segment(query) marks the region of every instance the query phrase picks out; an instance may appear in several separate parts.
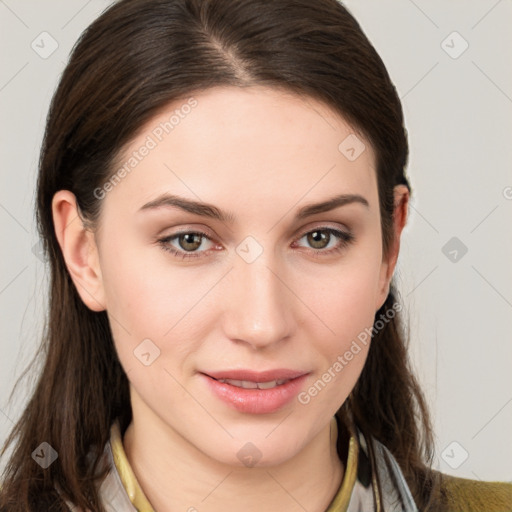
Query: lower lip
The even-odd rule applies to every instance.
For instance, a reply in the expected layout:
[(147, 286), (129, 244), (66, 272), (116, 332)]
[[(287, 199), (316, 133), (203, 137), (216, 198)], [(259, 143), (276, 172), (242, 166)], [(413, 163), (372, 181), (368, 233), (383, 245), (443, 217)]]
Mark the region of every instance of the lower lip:
[(207, 375), (202, 374), (210, 388), (219, 398), (235, 409), (241, 412), (253, 414), (263, 414), (275, 412), (287, 404), (299, 393), (308, 374), (296, 378), (270, 389), (247, 389), (220, 382)]

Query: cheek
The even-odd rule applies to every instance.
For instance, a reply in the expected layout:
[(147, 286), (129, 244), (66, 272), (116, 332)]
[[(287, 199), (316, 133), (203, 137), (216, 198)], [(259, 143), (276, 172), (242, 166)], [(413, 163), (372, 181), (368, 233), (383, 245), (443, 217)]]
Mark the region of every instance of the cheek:
[(191, 276), (172, 268), (161, 253), (161, 249), (154, 247), (142, 248), (134, 244), (130, 247), (128, 243), (121, 252), (114, 243), (104, 251), (102, 265), (103, 280), (108, 310), (115, 322), (121, 323), (133, 337), (149, 337), (161, 338), (177, 321), (184, 313), (187, 297), (194, 298), (194, 283), (186, 280)]
[[(314, 396), (319, 396), (315, 401), (316, 405), (329, 407), (333, 404), (341, 405), (352, 389), (361, 373), (370, 347), (371, 333), (375, 316), (375, 303), (379, 280), (381, 256), (374, 244), (360, 247), (338, 265), (329, 269), (325, 267), (303, 280), (304, 300), (318, 316), (322, 322), (314, 322), (317, 327), (309, 333), (314, 341), (316, 351), (321, 357), (318, 379), (311, 390), (311, 395), (307, 390), (303, 403), (307, 403)], [(319, 392), (325, 388), (327, 392)]]
[[(146, 388), (161, 389), (162, 381), (168, 381), (170, 377), (163, 368), (174, 374), (189, 371), (190, 355), (197, 351), (208, 330), (204, 320), (216, 317), (210, 293), (219, 277), (213, 269), (198, 270), (179, 268), (168, 259), (166, 253), (158, 247), (144, 248), (132, 247), (120, 253), (113, 245), (109, 253), (104, 253), (102, 267), (109, 320), (118, 355), (122, 365), (134, 385)], [(145, 363), (154, 359), (155, 363), (146, 367)]]
[(331, 281), (329, 288), (325, 287), (322, 294), (311, 296), (311, 301), (315, 300), (323, 323), (328, 326), (328, 330), (321, 324), (312, 335), (314, 346), (314, 355), (317, 359), (316, 373), (306, 389), (298, 395), (298, 401), (313, 417), (322, 418), (327, 410), (327, 416), (332, 416), (344, 402), (354, 387), (363, 369), (371, 343), (371, 331), (375, 313), (373, 309), (374, 289), (374, 280), (366, 274), (366, 279), (356, 271)]
[(364, 365), (371, 338), (369, 333), (373, 324), (375, 312), (373, 308), (374, 301), (373, 280), (365, 281), (355, 274), (340, 281), (329, 297), (324, 298), (325, 322), (333, 332), (330, 336), (317, 337), (317, 349), (322, 351), (324, 358), (324, 365), (323, 372), (329, 372), (330, 377), (325, 374), (325, 379), (335, 378), (335, 386), (344, 396), (348, 394), (355, 383)]
[(127, 372), (136, 362), (137, 346), (149, 339), (157, 348), (152, 347), (155, 354), (162, 349), (162, 341), (165, 333), (169, 331), (176, 322), (181, 309), (180, 304), (180, 291), (182, 284), (177, 277), (167, 272), (154, 261), (148, 261), (147, 254), (136, 247), (131, 247), (126, 243), (121, 252), (114, 239), (111, 244), (106, 244), (102, 256), (101, 267), (108, 314), (112, 333), (120, 359)]
[(116, 260), (115, 268), (106, 266), (105, 286), (107, 299), (109, 320), (116, 350), (123, 369), (134, 388), (143, 396), (145, 402), (153, 404), (158, 409), (159, 400), (165, 397), (168, 406), (178, 406), (180, 402), (186, 400), (183, 389), (173, 380), (172, 376), (179, 377), (174, 366), (181, 367), (189, 352), (193, 347), (190, 341), (191, 332), (183, 332), (190, 325), (185, 315), (190, 308), (189, 304), (195, 296), (187, 298), (187, 294), (182, 292), (190, 289), (190, 283), (183, 282), (183, 276), (178, 272), (145, 262), (134, 250), (130, 255), (124, 255)]
[(339, 265), (319, 268), (314, 274), (304, 271), (297, 283), (301, 283), (300, 288), (304, 301), (318, 316), (324, 325), (324, 331), (329, 334), (328, 339), (336, 339), (340, 343), (351, 339), (367, 326), (372, 326), (375, 313), (375, 305), (379, 281), (380, 267), (378, 255), (370, 254), (366, 257), (362, 252), (354, 253)]

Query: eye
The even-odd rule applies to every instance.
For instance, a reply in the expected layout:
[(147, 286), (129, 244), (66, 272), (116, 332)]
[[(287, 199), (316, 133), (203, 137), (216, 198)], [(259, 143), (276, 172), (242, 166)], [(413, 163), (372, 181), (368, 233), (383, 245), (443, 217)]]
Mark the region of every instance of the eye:
[(315, 256), (321, 256), (341, 251), (354, 241), (354, 235), (350, 233), (328, 227), (320, 227), (307, 232), (302, 235), (298, 240), (306, 239), (307, 244), (313, 249), (312, 252)]
[[(199, 257), (203, 251), (197, 251), (202, 245), (205, 239), (210, 240), (208, 235), (206, 233), (199, 231), (184, 231), (172, 235), (159, 240), (158, 241), (164, 250), (184, 259), (189, 258)], [(177, 248), (171, 244), (176, 241), (179, 247)]]

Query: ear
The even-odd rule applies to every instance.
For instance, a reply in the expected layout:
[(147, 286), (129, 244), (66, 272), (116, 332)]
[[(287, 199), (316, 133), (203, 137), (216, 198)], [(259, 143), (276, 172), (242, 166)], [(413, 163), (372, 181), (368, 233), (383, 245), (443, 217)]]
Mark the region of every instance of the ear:
[(383, 257), (380, 274), (378, 294), (376, 308), (376, 312), (383, 305), (388, 295), (391, 281), (399, 254), (401, 233), (406, 224), (407, 218), (409, 198), (409, 191), (406, 185), (397, 185), (394, 189), (393, 237), (390, 243), (388, 254)]
[(99, 312), (106, 309), (103, 284), (99, 262), (99, 255), (93, 232), (85, 226), (79, 212), (74, 194), (67, 190), (59, 190), (52, 199), (52, 210), (55, 232), (68, 270), (75, 286), (84, 304), (93, 311)]

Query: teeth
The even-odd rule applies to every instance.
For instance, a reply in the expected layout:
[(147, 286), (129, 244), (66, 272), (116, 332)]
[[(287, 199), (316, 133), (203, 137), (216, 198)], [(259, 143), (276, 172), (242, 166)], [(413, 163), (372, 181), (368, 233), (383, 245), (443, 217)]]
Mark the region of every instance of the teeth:
[(257, 383), (248, 381), (237, 381), (240, 382), (240, 387), (247, 389), (255, 389), (258, 387)]
[(255, 383), (257, 382), (246, 381), (227, 379), (219, 379), (218, 381), (223, 383), (227, 383), (234, 386), (246, 389), (270, 389), (289, 381), (289, 379), (282, 379), (265, 382), (261, 382)]
[(277, 381), (275, 379), (274, 381), (258, 383), (258, 388), (261, 389), (268, 389), (273, 388), (277, 385)]

